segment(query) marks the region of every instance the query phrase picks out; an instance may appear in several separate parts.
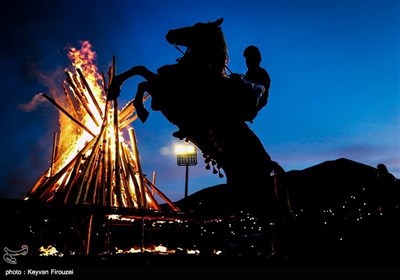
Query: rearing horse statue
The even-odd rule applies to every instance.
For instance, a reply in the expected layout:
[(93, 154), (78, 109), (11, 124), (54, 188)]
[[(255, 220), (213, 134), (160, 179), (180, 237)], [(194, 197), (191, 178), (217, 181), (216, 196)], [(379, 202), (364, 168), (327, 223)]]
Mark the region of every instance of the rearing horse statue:
[(141, 122), (145, 122), (149, 113), (144, 107), (143, 100), (145, 92), (149, 93), (152, 97), (151, 106), (153, 110), (159, 111), (173, 124), (179, 128), (180, 138), (186, 138), (196, 145), (202, 152), (206, 162), (211, 162), (224, 170), (232, 195), (225, 203), (233, 202), (233, 206), (238, 209), (253, 208), (271, 215), (277, 203), (277, 191), (276, 186), (277, 174), (284, 172), (280, 166), (272, 161), (259, 139), (246, 124), (246, 105), (250, 93), (240, 80), (231, 78), (225, 74), (225, 69), (228, 58), (226, 43), (220, 25), (224, 22), (222, 18), (213, 22), (197, 23), (193, 26), (170, 30), (166, 36), (167, 41), (176, 46), (183, 46), (187, 48), (185, 54), (174, 64), (162, 66), (154, 73), (143, 66), (136, 66), (121, 74), (115, 76), (109, 88), (108, 99), (112, 100), (118, 96), (122, 85), (125, 80), (135, 75), (141, 75), (146, 81), (139, 83), (134, 105)]

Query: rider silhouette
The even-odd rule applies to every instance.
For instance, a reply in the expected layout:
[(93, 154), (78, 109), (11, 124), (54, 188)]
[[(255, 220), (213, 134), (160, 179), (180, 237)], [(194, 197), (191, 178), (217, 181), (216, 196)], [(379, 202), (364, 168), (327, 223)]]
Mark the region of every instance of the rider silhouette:
[[(267, 104), (269, 95), (269, 90), (271, 81), (270, 77), (268, 73), (265, 69), (260, 66), (261, 60), (261, 54), (259, 50), (256, 46), (251, 45), (245, 48), (243, 55), (245, 57), (246, 65), (248, 69), (245, 75), (236, 74), (234, 73), (229, 76), (233, 79), (240, 80), (242, 88), (250, 94), (250, 98), (246, 98), (243, 102), (247, 105), (243, 106), (243, 107), (246, 112), (247, 120), (251, 122), (257, 115), (260, 110)], [(247, 102), (251, 102), (250, 104)]]
[(268, 101), (269, 91), (271, 80), (269, 75), (267, 71), (263, 68), (260, 65), (262, 59), (259, 49), (255, 46), (250, 45), (245, 49), (243, 54), (246, 60), (246, 64), (248, 68), (248, 70), (245, 75), (244, 78), (248, 81), (261, 86), (264, 87), (264, 91), (259, 97), (257, 104), (257, 112), (266, 105)]

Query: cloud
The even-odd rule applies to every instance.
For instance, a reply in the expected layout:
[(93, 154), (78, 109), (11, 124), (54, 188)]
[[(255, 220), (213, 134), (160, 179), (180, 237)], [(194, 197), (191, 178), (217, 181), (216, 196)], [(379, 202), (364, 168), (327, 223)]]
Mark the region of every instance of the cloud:
[(174, 148), (171, 146), (164, 146), (160, 148), (160, 154), (164, 156), (166, 156), (175, 155)]

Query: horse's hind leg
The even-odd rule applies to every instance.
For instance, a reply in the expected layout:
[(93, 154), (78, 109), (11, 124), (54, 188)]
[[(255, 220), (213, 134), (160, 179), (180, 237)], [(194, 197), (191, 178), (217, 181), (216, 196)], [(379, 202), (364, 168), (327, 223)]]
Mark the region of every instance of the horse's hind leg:
[(148, 82), (142, 82), (140, 83), (139, 83), (137, 88), (137, 92), (134, 99), (133, 104), (137, 112), (137, 114), (140, 120), (144, 123), (147, 119), (149, 115), (149, 114), (148, 110), (144, 107), (143, 100), (144, 94), (147, 90), (148, 93), (150, 87)]

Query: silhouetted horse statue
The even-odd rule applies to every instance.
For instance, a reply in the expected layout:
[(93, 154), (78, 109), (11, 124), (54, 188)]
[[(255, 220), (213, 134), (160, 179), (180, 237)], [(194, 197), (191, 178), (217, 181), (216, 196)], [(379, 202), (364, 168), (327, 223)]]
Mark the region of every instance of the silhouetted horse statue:
[(112, 100), (120, 94), (120, 88), (125, 80), (135, 75), (141, 75), (146, 81), (139, 83), (134, 103), (139, 118), (144, 122), (149, 114), (143, 105), (143, 97), (146, 91), (152, 96), (151, 105), (153, 110), (160, 111), (170, 122), (178, 127), (180, 138), (185, 138), (191, 141), (202, 151), (206, 163), (210, 162), (214, 165), (223, 169), (227, 178), (227, 184), (231, 187), (232, 196), (221, 202), (239, 209), (255, 209), (261, 211), (266, 215), (273, 213), (277, 206), (277, 195), (276, 181), (284, 171), (277, 163), (273, 162), (257, 136), (250, 129), (246, 123), (247, 118), (246, 114), (250, 92), (240, 80), (231, 78), (224, 73), (228, 57), (226, 43), (220, 26), (223, 21), (222, 17), (214, 22), (202, 23), (197, 23), (193, 26), (170, 30), (166, 36), (167, 41), (172, 44), (187, 47), (186, 51), (182, 58), (175, 64), (163, 66), (154, 73), (143, 66), (136, 66), (121, 74), (115, 76), (109, 88), (108, 99)]

